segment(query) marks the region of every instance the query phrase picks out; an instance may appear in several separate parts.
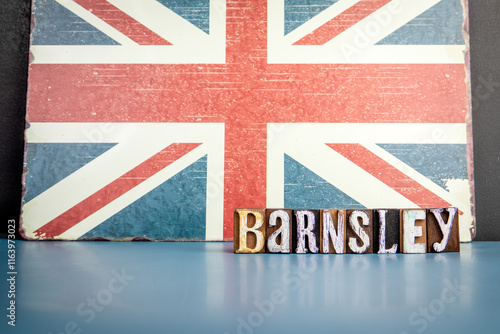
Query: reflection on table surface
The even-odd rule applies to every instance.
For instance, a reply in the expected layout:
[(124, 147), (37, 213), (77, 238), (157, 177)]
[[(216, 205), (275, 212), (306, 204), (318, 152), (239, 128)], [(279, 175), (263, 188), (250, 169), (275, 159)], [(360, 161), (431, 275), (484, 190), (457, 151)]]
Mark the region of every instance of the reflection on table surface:
[[(18, 271), (17, 288), (17, 324), (15, 332), (36, 328), (35, 333), (81, 332), (98, 333), (109, 331), (125, 333), (153, 332), (178, 333), (212, 332), (219, 333), (253, 333), (310, 331), (314, 327), (316, 332), (361, 331), (402, 333), (470, 331), (496, 332), (499, 327), (494, 321), (500, 289), (497, 282), (500, 277), (500, 268), (497, 260), (500, 254), (500, 243), (480, 243), (462, 244), (461, 253), (372, 255), (264, 254), (232, 254), (232, 243), (112, 242), (18, 242), (16, 242)], [(8, 243), (2, 239), (0, 246), (6, 248)]]

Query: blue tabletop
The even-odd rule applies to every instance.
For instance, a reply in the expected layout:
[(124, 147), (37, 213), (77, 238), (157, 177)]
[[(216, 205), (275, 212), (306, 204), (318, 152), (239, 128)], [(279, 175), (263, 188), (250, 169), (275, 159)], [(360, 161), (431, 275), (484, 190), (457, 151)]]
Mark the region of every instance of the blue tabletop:
[[(15, 328), (7, 325), (8, 292), (11, 287), (6, 279), (2, 280), (2, 316), (1, 333), (221, 333), (399, 333), (500, 333), (499, 317), (500, 289), (500, 242), (461, 244), (461, 253), (409, 255), (308, 255), (232, 254), (232, 243), (112, 242), (38, 242), (16, 241), (15, 310)], [(7, 254), (7, 240), (0, 240), (0, 248)], [(4, 256), (5, 266), (7, 275), (7, 256)]]

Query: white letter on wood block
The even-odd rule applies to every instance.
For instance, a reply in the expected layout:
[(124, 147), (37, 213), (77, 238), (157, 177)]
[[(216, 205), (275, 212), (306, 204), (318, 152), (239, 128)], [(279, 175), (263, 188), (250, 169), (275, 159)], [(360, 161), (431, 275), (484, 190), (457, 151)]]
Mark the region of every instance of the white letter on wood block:
[(415, 239), (419, 237), (424, 237), (423, 231), (423, 227), (425, 227), (425, 223), (423, 226), (416, 226), (415, 224), (416, 220), (426, 220), (426, 210), (403, 210), (403, 215), (402, 219), (403, 223), (402, 230), (403, 236), (403, 253), (426, 253), (426, 244), (420, 243), (416, 243)]
[[(264, 222), (264, 218), (262, 213), (258, 211), (246, 210), (238, 210), (239, 215), (240, 219), (239, 228), (239, 247), (238, 252), (247, 253), (257, 253), (261, 252), (264, 248), (264, 237), (263, 233), (259, 229), (263, 228)], [(256, 244), (254, 249), (247, 247), (247, 233), (253, 233), (256, 238)], [(255, 223), (252, 228), (248, 227), (248, 215), (253, 215), (255, 218)]]
[(454, 218), (457, 212), (457, 208), (448, 208), (447, 210), (449, 213), (448, 221), (446, 224), (444, 221), (441, 214), (443, 211), (443, 209), (432, 209), (430, 210), (434, 215), (438, 223), (443, 235), (443, 240), (439, 243), (433, 243), (433, 249), (437, 252), (442, 252), (447, 246)]
[[(281, 224), (280, 228), (273, 232), (269, 237), (267, 243), (268, 248), (270, 252), (275, 253), (281, 252), (282, 253), (290, 253), (290, 218), (287, 212), (282, 210), (278, 210), (271, 213), (269, 220), (269, 226), (272, 227), (276, 226), (278, 217), (281, 219)], [(281, 243), (279, 246), (276, 239), (281, 234)]]
[(361, 227), (357, 218), (361, 218), (363, 226), (369, 226), (370, 223), (368, 215), (365, 212), (356, 210), (352, 212), (349, 218), (349, 222), (352, 229), (360, 238), (363, 242), (363, 245), (361, 247), (357, 245), (357, 241), (354, 237), (349, 238), (349, 246), (352, 251), (356, 253), (362, 253), (366, 251), (370, 245), (370, 239), (368, 235)]
[(396, 253), (398, 245), (394, 243), (390, 249), (386, 249), (386, 216), (387, 210), (378, 210), (378, 212), (380, 223), (380, 228), (379, 245), (379, 249), (378, 253), (381, 254), (389, 254)]
[(322, 233), (323, 237), (322, 241), (323, 249), (323, 253), (327, 254), (330, 252), (329, 247), (330, 243), (329, 241), (331, 236), (333, 246), (334, 246), (335, 253), (339, 254), (344, 253), (345, 227), (344, 228), (345, 220), (345, 210), (337, 210), (337, 224), (338, 234), (335, 229), (333, 220), (331, 214), (331, 210), (323, 210), (323, 229)]
[[(315, 217), (313, 212), (306, 210), (300, 210), (295, 212), (297, 221), (297, 242), (296, 253), (306, 253), (305, 244), (305, 236), (308, 235), (309, 246), (309, 250), (313, 253), (318, 253), (318, 248), (316, 245), (316, 237), (313, 231), (315, 224)], [(305, 226), (305, 216), (307, 216), (308, 223), (307, 228)]]

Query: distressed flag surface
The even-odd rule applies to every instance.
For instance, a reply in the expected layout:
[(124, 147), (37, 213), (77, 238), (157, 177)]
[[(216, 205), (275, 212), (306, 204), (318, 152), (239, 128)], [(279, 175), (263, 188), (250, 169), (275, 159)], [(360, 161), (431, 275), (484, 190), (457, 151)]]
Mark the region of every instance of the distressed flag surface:
[(402, 208), (458, 206), (461, 214), (461, 241), (469, 241), (475, 235), (471, 190), (472, 178), (467, 95), (463, 29), (464, 11), (460, 0), (88, 0), (35, 0), (33, 5), (32, 60), (30, 67), (26, 165), (29, 170), (24, 179), (27, 190), (24, 200), (22, 230), (27, 238), (71, 240), (93, 238), (124, 240), (140, 237), (155, 240), (230, 240), (232, 236), (232, 211), (238, 207), (349, 208)]

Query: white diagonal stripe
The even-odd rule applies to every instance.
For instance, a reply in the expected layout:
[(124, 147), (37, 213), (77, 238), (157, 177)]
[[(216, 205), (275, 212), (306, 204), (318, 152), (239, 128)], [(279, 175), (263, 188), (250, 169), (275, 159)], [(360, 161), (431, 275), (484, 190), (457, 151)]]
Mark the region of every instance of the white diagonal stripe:
[(151, 146), (146, 147), (139, 142), (120, 143), (92, 161), (92, 163), (87, 164), (28, 202), (23, 206), (23, 221), (30, 226), (30, 231), (35, 231), (82, 201), (95, 193), (104, 186), (112, 182), (138, 165), (143, 162), (169, 144), (158, 140), (156, 144), (152, 137)]
[(163, 38), (175, 45), (198, 43), (203, 43), (210, 37), (203, 31), (171, 10), (154, 0), (107, 0), (112, 4)]
[(91, 13), (87, 10), (75, 2), (71, 0), (54, 0), (57, 2), (99, 30), (122, 45), (139, 45), (128, 37), (107, 23)]
[(311, 142), (307, 142), (305, 146), (295, 142), (294, 145), (290, 145), (285, 152), (292, 158), (311, 170), (317, 175), (325, 180), (367, 208), (373, 208), (382, 207), (390, 202), (393, 208), (413, 208), (418, 206), (399, 193), (346, 158), (334, 150), (321, 143), (315, 143), (314, 147)]
[[(347, 43), (363, 49), (363, 45), (356, 45), (356, 38), (359, 38), (360, 32), (364, 33), (368, 39), (368, 42), (372, 45), (377, 43), (420, 15), (442, 0), (394, 0), (379, 9), (340, 34), (330, 41), (324, 46), (334, 45), (338, 48), (342, 44)], [(377, 16), (379, 11), (385, 11), (391, 18), (387, 21), (383, 21)], [(398, 9), (396, 13), (391, 13), (390, 9), (394, 3), (398, 3)], [(380, 31), (372, 31), (376, 27)], [(372, 32), (373, 36), (369, 33)]]
[[(395, 168), (420, 184), (438, 196), (463, 212), (463, 216), (460, 219), (460, 237), (461, 241), (470, 241), (471, 238), (469, 228), (473, 222), (473, 218), (471, 214), (470, 201), (471, 196), (468, 192), (462, 191), (453, 191), (456, 189), (451, 189), (447, 191), (411, 167), (377, 145), (373, 143), (362, 143), (363, 146), (390, 164)], [(470, 185), (468, 180), (457, 180), (458, 182), (463, 183), (466, 190), (470, 189)]]
[[(284, 44), (290, 45), (296, 42), (313, 31), (320, 27), (332, 19), (351, 7), (362, 0), (340, 0), (332, 5), (309, 20), (303, 23), (303, 24), (284, 36), (283, 41)], [(279, 0), (282, 1), (284, 4), (284, 0)]]
[(323, 45), (292, 45), (298, 40), (313, 31), (339, 14), (344, 10), (358, 2), (354, 0), (341, 0), (328, 8), (285, 36), (284, 31), (284, 0), (269, 2), (268, 27), (268, 62), (293, 64), (300, 63), (329, 64), (347, 64), (351, 63), (370, 64), (462, 64), (466, 61), (464, 55), (465, 45), (374, 45), (378, 42), (392, 33), (442, 0), (423, 0), (419, 1), (407, 0), (394, 0), (390, 2)]
[[(328, 182), (338, 188), (364, 206), (370, 208), (383, 207), (387, 202), (391, 202), (393, 207), (417, 207), (415, 204), (384, 183), (368, 173), (358, 166), (324, 144), (332, 142), (324, 139), (336, 139), (331, 136), (339, 136), (339, 141), (342, 137), (342, 131), (336, 131), (337, 126), (341, 128), (349, 124), (287, 124), (281, 132), (273, 134), (273, 140), (268, 143), (268, 149), (275, 155), (284, 155), (285, 153)], [(284, 190), (284, 170), (281, 166), (283, 157), (276, 158), (271, 156), (272, 167), (268, 165), (268, 188), (268, 194), (267, 205), (271, 207), (283, 207)], [(357, 132), (351, 128), (352, 136), (357, 134), (358, 142), (364, 131)], [(368, 139), (370, 134), (365, 132)], [(371, 125), (365, 123), (365, 127)]]
[(71, 228), (56, 237), (56, 239), (69, 240), (77, 239), (114, 215), (146, 194), (160, 185), (170, 178), (195, 162), (206, 154), (205, 145), (201, 145), (179, 159), (173, 162), (159, 172), (148, 178), (135, 187), (125, 193), (99, 210), (89, 216)]
[(363, 146), (401, 172), (438, 196), (444, 200), (457, 206), (464, 207), (464, 198), (457, 197), (457, 194), (453, 194), (447, 191), (423, 175), (413, 168), (386, 151), (376, 144), (372, 143), (362, 143)]

